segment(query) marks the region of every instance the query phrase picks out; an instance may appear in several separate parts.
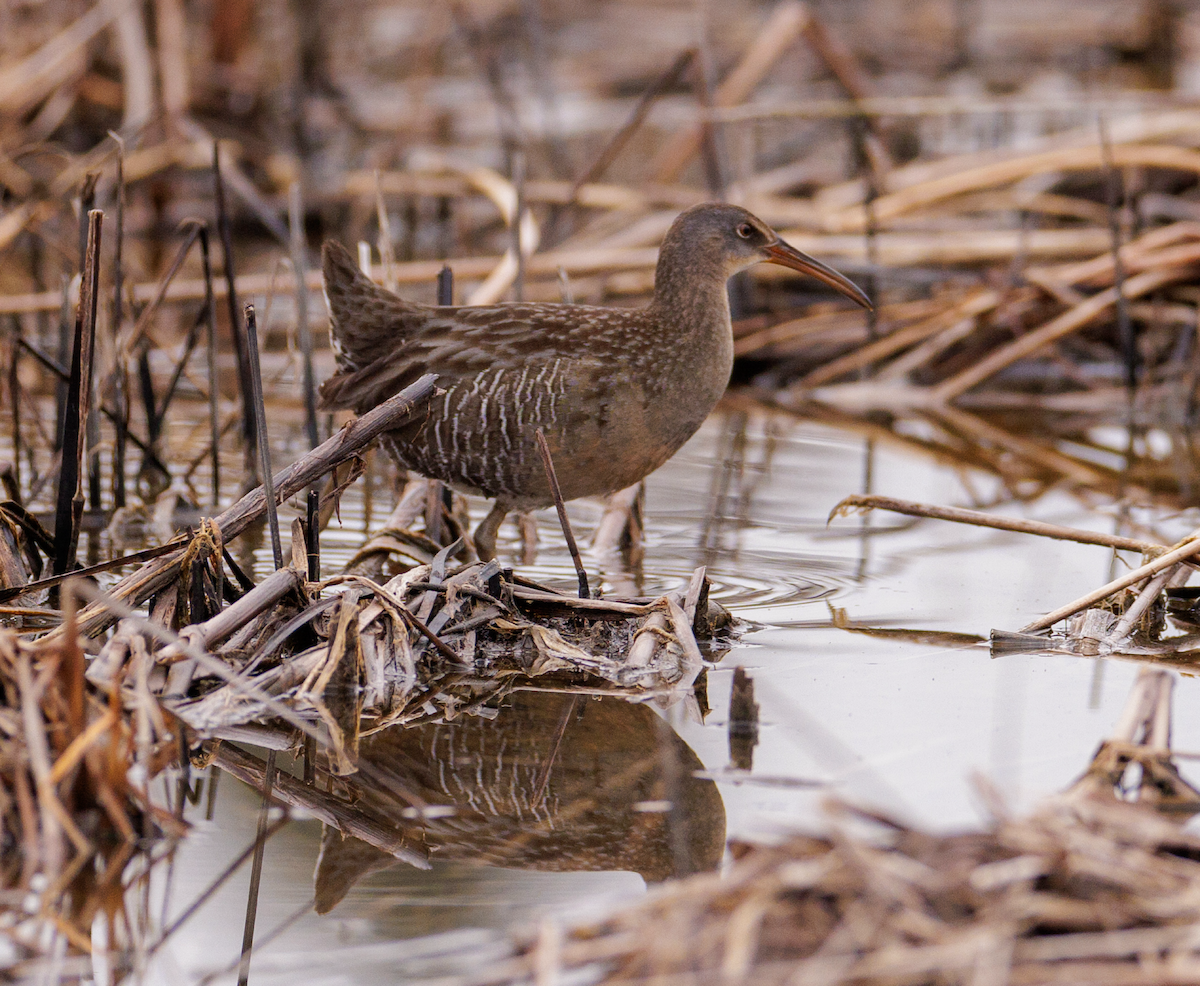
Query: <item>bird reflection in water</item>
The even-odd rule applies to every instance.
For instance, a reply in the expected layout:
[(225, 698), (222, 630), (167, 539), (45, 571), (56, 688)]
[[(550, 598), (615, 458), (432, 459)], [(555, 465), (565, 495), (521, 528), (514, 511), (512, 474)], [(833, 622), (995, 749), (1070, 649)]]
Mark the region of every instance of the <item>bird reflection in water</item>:
[[(610, 697), (598, 699), (555, 692), (515, 691), (494, 720), (468, 715), (451, 722), (387, 729), (362, 739), (358, 773), (334, 780), (335, 790), (378, 828), (384, 826), (403, 834), (407, 846), (424, 849), (431, 860), (546, 871), (633, 871), (650, 883), (717, 867), (726, 840), (724, 804), (714, 782), (693, 776), (703, 765), (686, 743), (648, 706)], [(362, 876), (398, 864), (393, 854), (326, 825), (316, 875), (317, 912), (330, 911)]]

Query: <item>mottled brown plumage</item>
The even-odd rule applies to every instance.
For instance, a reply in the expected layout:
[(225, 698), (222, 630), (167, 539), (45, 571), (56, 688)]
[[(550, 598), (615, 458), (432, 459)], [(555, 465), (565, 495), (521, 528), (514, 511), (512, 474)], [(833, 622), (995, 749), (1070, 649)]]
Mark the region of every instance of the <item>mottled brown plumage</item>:
[(475, 535), (480, 557), (491, 557), (497, 527), (507, 512), (551, 505), (552, 497), (535, 442), (538, 427), (545, 433), (565, 500), (629, 487), (664, 463), (698, 428), (726, 389), (734, 356), (726, 282), (732, 274), (760, 261), (775, 262), (814, 276), (868, 307), (864, 294), (844, 277), (787, 245), (766, 225), (739, 206), (712, 204), (695, 207), (678, 216), (660, 247), (653, 302), (639, 310), (561, 304), (506, 304), (476, 307), (431, 307), (407, 302), (364, 277), (345, 248), (328, 241), (323, 254), (325, 286), (339, 371), (320, 388), (324, 407), (365, 411), (391, 396), (425, 372), (435, 372), (444, 394), (432, 401), (429, 414), (389, 436), (392, 453), (402, 465), (461, 490), (493, 498), (496, 505)]

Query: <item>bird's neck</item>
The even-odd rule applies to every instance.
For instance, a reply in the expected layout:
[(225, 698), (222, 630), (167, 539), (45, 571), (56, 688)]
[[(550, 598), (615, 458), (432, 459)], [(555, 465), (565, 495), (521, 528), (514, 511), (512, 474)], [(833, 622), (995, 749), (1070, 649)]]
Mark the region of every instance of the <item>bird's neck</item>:
[(695, 427), (708, 414), (727, 386), (733, 363), (733, 341), (725, 269), (703, 257), (671, 255), (665, 243), (656, 272), (655, 293), (649, 309), (650, 323), (662, 333), (662, 345), (655, 348), (656, 370), (665, 392), (684, 404), (695, 405)]
[(730, 313), (727, 289), (728, 274), (723, 264), (702, 256), (683, 256), (677, 245), (668, 242), (663, 244), (656, 271), (654, 297), (650, 307), (665, 325), (686, 326), (687, 335), (700, 344), (707, 338), (722, 343), (730, 334)]

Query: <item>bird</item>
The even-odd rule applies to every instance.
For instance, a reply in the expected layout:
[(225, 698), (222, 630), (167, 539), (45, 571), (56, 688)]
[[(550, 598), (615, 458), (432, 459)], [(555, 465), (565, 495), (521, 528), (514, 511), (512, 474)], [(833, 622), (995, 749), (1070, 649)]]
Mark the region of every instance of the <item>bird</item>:
[(561, 303), (508, 303), (474, 307), (428, 306), (407, 301), (368, 279), (345, 248), (331, 239), (322, 248), (324, 287), (337, 370), (319, 389), (322, 407), (365, 413), (428, 371), (437, 374), (439, 391), (425, 412), (384, 437), (389, 452), (402, 466), (465, 493), (486, 496), (494, 503), (472, 537), (478, 557), (494, 558), (496, 535), (507, 513), (551, 506), (555, 498), (536, 442), (538, 429), (544, 434), (564, 500), (610, 493), (634, 485), (667, 461), (697, 431), (728, 387), (733, 361), (733, 338), (726, 282), (734, 274), (760, 262), (778, 264), (817, 279), (869, 310), (868, 296), (844, 275), (787, 244), (767, 223), (737, 205), (710, 202), (685, 210), (671, 224), (659, 249), (652, 300), (643, 308), (617, 308)]

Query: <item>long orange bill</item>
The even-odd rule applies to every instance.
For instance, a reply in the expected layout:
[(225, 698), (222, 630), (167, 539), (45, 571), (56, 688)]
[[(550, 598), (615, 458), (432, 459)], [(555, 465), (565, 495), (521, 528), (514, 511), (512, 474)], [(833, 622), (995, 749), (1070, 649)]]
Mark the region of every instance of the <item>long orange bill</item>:
[(780, 239), (764, 248), (767, 262), (778, 264), (810, 276), (833, 288), (866, 309), (873, 309), (873, 305), (867, 295), (850, 280), (835, 270), (805, 254)]

